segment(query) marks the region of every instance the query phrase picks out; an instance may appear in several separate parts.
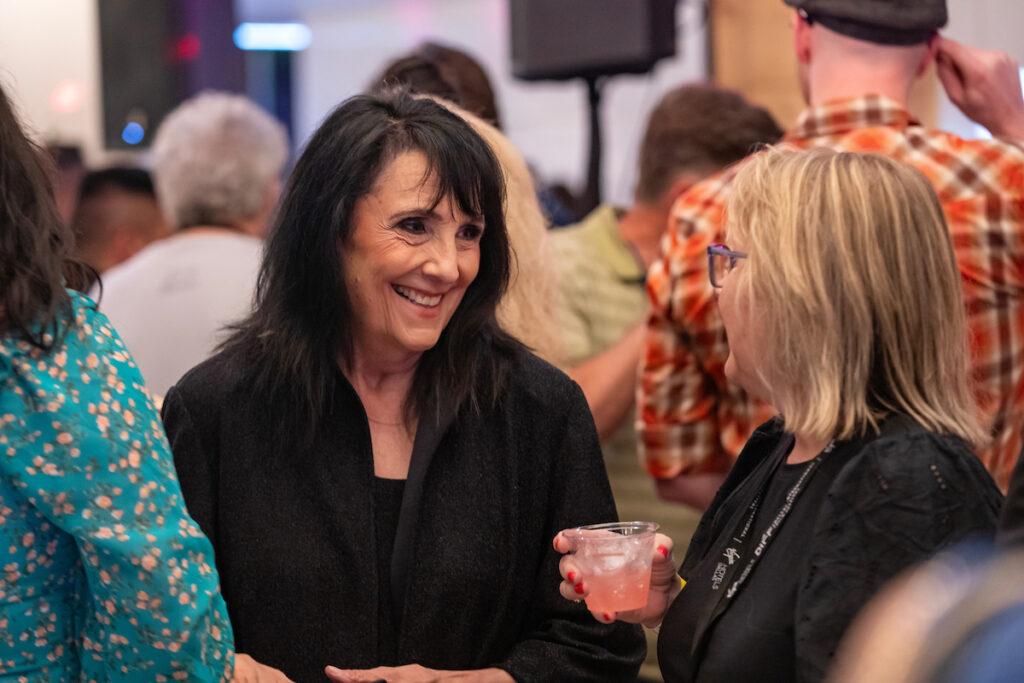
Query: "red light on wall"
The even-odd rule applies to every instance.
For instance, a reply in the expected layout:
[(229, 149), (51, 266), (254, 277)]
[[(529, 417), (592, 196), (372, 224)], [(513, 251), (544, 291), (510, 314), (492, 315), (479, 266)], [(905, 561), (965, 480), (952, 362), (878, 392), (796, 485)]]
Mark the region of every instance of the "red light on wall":
[(191, 61), (197, 58), (201, 51), (201, 40), (194, 34), (188, 33), (175, 40), (170, 47), (169, 54), (171, 61)]
[(85, 96), (83, 85), (78, 80), (68, 79), (60, 82), (50, 93), (49, 102), (51, 109), (56, 112), (63, 113), (74, 113), (81, 109)]

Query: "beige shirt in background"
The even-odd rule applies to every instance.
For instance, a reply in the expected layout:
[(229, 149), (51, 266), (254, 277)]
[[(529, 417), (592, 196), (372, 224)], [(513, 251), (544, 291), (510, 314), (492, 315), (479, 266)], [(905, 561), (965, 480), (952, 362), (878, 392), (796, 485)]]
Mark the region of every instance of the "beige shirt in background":
[[(628, 331), (644, 320), (649, 305), (644, 285), (644, 271), (631, 248), (620, 235), (618, 228), (618, 211), (611, 205), (600, 205), (577, 225), (552, 230), (550, 242), (559, 275), (562, 303), (558, 318), (561, 348), (567, 367), (573, 367), (603, 352), (620, 340)], [(607, 460), (614, 457), (632, 462), (636, 459), (636, 435), (633, 419), (626, 419), (616, 432), (601, 443)]]

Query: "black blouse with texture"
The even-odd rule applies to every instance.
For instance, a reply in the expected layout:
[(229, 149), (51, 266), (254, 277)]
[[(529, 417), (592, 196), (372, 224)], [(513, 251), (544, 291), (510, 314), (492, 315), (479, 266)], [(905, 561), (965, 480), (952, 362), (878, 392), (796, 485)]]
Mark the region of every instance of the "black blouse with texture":
[[(688, 582), (667, 613), (659, 637), (659, 657), (666, 683), (697, 681), (819, 681), (824, 678), (837, 645), (855, 615), (886, 580), (946, 546), (971, 535), (992, 536), (1002, 497), (982, 465), (959, 440), (929, 433), (904, 417), (887, 419), (881, 435), (839, 443), (810, 477), (789, 515), (741, 590), (695, 645), (698, 621), (716, 595), (712, 590), (712, 576), (730, 540), (730, 532), (753, 502), (758, 471), (770, 465), (772, 454), (786, 436), (775, 420), (766, 424), (752, 436), (718, 495), (703, 517), (679, 572)], [(753, 527), (756, 542), (806, 464), (780, 466), (770, 481)]]

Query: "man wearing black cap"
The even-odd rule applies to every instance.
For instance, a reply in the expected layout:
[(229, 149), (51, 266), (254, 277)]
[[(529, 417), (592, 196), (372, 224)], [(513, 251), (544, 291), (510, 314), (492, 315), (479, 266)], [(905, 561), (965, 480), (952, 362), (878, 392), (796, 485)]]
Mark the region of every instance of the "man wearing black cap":
[[(794, 38), (801, 88), (809, 106), (783, 141), (800, 148), (827, 146), (838, 150), (881, 152), (916, 167), (932, 180), (944, 208), (963, 276), (979, 402), (992, 424), (992, 441), (978, 453), (1004, 492), (1024, 441), (1024, 146), (1024, 105), (1017, 65), (1004, 54), (970, 48), (936, 35), (947, 20), (945, 0), (784, 0), (795, 9)], [(700, 508), (706, 508), (762, 409), (725, 380), (723, 368), (729, 352), (711, 288), (705, 275), (704, 246), (723, 241), (723, 208), (735, 168), (696, 186), (676, 202), (662, 255), (649, 271), (647, 282), (652, 305), (638, 391), (639, 436), (642, 455), (662, 497)], [(970, 118), (989, 129), (996, 140), (963, 140), (952, 134), (925, 129), (906, 110), (910, 88), (934, 59), (948, 97)]]

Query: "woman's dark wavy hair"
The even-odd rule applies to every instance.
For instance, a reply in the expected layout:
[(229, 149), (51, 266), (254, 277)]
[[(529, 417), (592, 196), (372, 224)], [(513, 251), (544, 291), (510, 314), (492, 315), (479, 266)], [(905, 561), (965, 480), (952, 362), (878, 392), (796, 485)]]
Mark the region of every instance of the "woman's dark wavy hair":
[(435, 202), (450, 196), (465, 214), (482, 216), (486, 227), (480, 241), (480, 269), (435, 347), (422, 354), (405, 407), (406, 419), (440, 415), (442, 400), (455, 411), (467, 406), (476, 411), (497, 399), (507, 379), (512, 355), (521, 346), (498, 326), (494, 312), (510, 278), (510, 254), (503, 211), (504, 182), (500, 167), (488, 145), (460, 118), (431, 100), (414, 97), (404, 90), (377, 95), (359, 95), (344, 102), (330, 114), (308, 142), (291, 175), (271, 231), (258, 280), (254, 312), (236, 327), (221, 349), (242, 354), (253, 369), (252, 388), (274, 412), (278, 435), (299, 430), (309, 440), (330, 407), (329, 402), (339, 378), (338, 363), (349, 364), (353, 358), (352, 307), (346, 288), (341, 250), (351, 237), (355, 203), (369, 193), (384, 167), (401, 153), (415, 150), (424, 154), (438, 186)]
[(61, 220), (54, 201), (51, 180), (51, 164), (45, 152), (26, 135), (4, 89), (0, 86), (0, 334), (17, 336), (42, 349), (49, 350), (66, 328), (61, 322), (71, 315), (70, 299), (64, 286), (84, 287), (86, 275), (83, 267), (72, 262), (73, 232)]

